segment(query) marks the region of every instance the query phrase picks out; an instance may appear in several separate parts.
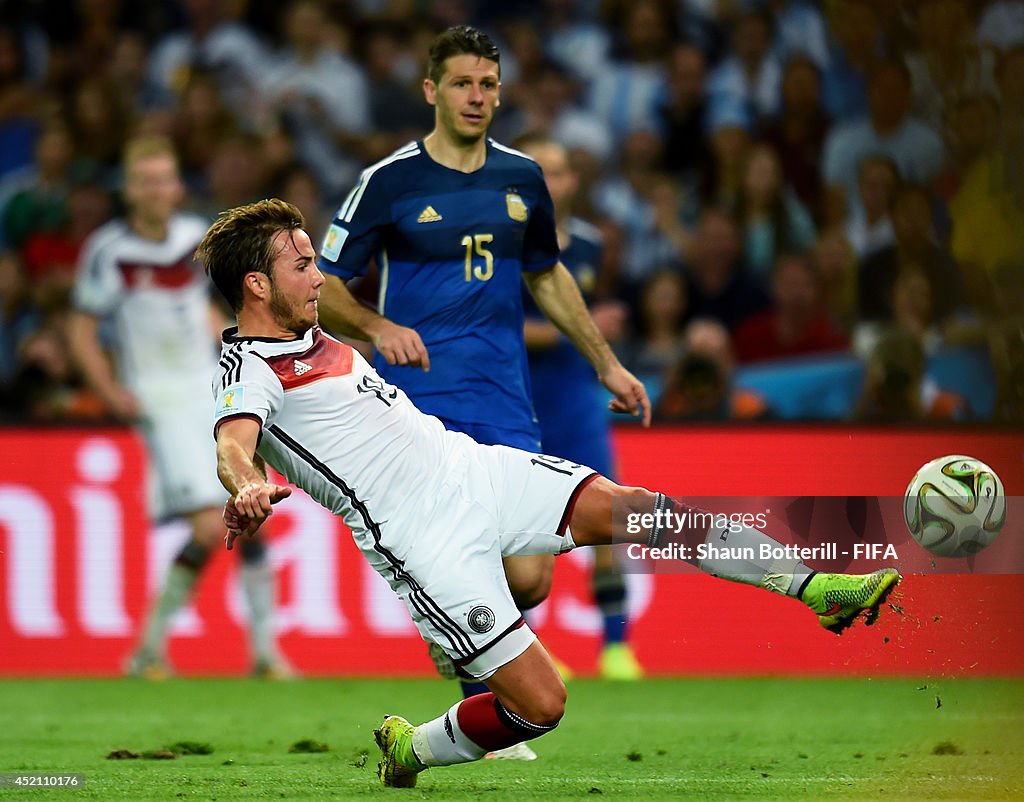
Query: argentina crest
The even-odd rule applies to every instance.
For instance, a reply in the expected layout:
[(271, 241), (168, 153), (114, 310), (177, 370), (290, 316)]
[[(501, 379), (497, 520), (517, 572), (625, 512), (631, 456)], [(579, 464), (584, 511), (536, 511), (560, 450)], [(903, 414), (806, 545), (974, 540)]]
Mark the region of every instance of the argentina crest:
[(519, 194), (515, 192), (508, 192), (505, 197), (508, 216), (513, 220), (519, 222), (526, 222), (528, 215), (528, 209), (525, 203)]

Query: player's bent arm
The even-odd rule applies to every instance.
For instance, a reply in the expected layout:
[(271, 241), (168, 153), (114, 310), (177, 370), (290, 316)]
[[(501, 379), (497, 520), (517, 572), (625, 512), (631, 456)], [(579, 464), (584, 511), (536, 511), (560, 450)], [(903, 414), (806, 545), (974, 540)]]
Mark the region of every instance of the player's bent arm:
[(385, 318), (358, 301), (340, 278), (324, 272), (325, 282), (321, 288), (318, 303), (318, 312), (320, 320), (329, 328), (344, 336), (369, 341), (373, 339), (372, 332), (379, 328), (380, 322)]
[(553, 324), (568, 337), (576, 347), (593, 366), (600, 376), (618, 361), (606, 340), (594, 324), (574, 278), (560, 261), (550, 270), (522, 274), (524, 280), (539, 307)]
[(247, 417), (238, 417), (222, 421), (217, 430), (217, 444), (218, 476), (226, 489), (235, 497), (244, 486), (266, 484), (266, 476), (257, 466), (255, 453), (260, 431), (260, 424), (254, 419)]
[(100, 318), (80, 311), (72, 311), (68, 325), (68, 341), (70, 353), (89, 387), (96, 392), (116, 417), (128, 421), (138, 418), (142, 411), (138, 401), (115, 377), (112, 364), (99, 339)]
[(429, 357), (419, 334), (413, 329), (399, 325), (359, 302), (338, 276), (325, 274), (325, 284), (321, 287), (318, 303), (319, 316), (329, 328), (341, 335), (371, 342), (390, 364), (422, 366), (424, 370), (429, 370)]
[(291, 494), (290, 487), (268, 483), (262, 461), (255, 453), (261, 425), (253, 418), (239, 417), (223, 421), (217, 429), (217, 465), (218, 477), (231, 496), (225, 508), (225, 522), (228, 528), (228, 549), (238, 535), (252, 535), (272, 512), (272, 505)]
[(600, 380), (615, 396), (609, 407), (616, 412), (628, 412), (642, 417), (645, 426), (650, 424), (651, 404), (643, 384), (623, 367), (591, 317), (574, 278), (565, 266), (559, 262), (550, 270), (533, 273), (524, 273), (524, 280), (538, 305), (556, 327), (566, 335), (594, 367)]

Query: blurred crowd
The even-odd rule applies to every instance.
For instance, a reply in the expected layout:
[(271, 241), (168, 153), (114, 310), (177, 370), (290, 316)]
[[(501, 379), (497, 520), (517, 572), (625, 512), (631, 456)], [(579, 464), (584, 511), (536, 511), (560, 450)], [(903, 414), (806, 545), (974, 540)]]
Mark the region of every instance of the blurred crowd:
[[(452, 24), (473, 23), (488, 31), (501, 45), (502, 105), (491, 134), (502, 143), (541, 133), (567, 145), (581, 182), (574, 212), (602, 230), (606, 249), (592, 289), (596, 305), (620, 307), (623, 324), (608, 327), (627, 366), (657, 386), (657, 413), (662, 420), (770, 418), (770, 403), (735, 384), (736, 373), (753, 364), (825, 354), (862, 360), (865, 379), (851, 418), (887, 421), (987, 419), (1021, 423), (1024, 412), (1024, 2), (951, 0), (420, 0), (17, 0), (0, 3), (0, 408), (5, 419), (47, 421), (101, 419), (106, 411), (81, 384), (66, 347), (65, 323), (78, 252), (89, 233), (120, 212), (120, 154), (127, 137), (144, 132), (170, 136), (178, 147), (192, 210), (206, 215), (269, 195), (285, 198), (302, 208), (315, 243), (362, 168), (430, 130), (434, 113), (421, 96), (427, 47), (436, 32)], [(992, 412), (981, 415), (969, 392), (945, 389), (928, 375), (929, 358), (957, 347), (973, 347), (991, 366), (996, 398)]]

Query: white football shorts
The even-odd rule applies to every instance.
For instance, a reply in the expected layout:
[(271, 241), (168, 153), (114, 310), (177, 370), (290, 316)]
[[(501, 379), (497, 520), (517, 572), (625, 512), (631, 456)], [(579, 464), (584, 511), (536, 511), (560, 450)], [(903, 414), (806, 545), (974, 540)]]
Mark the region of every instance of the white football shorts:
[(163, 408), (156, 414), (146, 414), (140, 428), (149, 452), (151, 472), (149, 488), (151, 515), (156, 522), (213, 507), (220, 507), (229, 496), (217, 477), (216, 443), (211, 436), (213, 429), (213, 405), (200, 396), (196, 401), (190, 400), (173, 408)]
[(369, 561), (405, 603), (423, 639), (439, 644), (460, 668), (482, 681), (526, 650), (536, 638), (513, 601), (504, 573), (502, 557), (516, 555), (559, 554), (575, 547), (567, 526), (578, 494), (597, 473), (590, 468), (569, 461), (502, 446), (484, 446), (473, 443), (446, 476), (434, 498), (411, 503), (408, 520), (380, 523), (376, 532), (366, 531), (356, 541)]

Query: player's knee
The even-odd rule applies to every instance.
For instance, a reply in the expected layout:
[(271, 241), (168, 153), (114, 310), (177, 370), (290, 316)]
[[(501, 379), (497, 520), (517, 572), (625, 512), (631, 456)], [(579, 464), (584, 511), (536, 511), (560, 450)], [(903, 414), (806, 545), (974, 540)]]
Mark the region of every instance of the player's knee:
[(567, 701), (567, 692), (563, 681), (559, 680), (557, 684), (545, 697), (545, 703), (543, 708), (540, 713), (540, 718), (538, 723), (549, 726), (553, 726), (559, 722), (564, 715)]
[(623, 503), (630, 511), (636, 511), (649, 512), (651, 504), (655, 496), (653, 492), (642, 487), (615, 485), (612, 491), (614, 497), (621, 500), (619, 503)]
[(644, 488), (620, 485), (603, 477), (600, 477), (585, 488), (574, 511), (570, 526), (573, 537), (577, 545), (602, 545), (616, 542), (614, 537), (633, 513), (647, 513), (651, 511), (655, 495)]
[(564, 715), (567, 697), (566, 689), (564, 684), (559, 677), (555, 682), (546, 683), (542, 686), (534, 689), (530, 696), (525, 702), (524, 709), (518, 713), (530, 723), (544, 727), (555, 727)]

